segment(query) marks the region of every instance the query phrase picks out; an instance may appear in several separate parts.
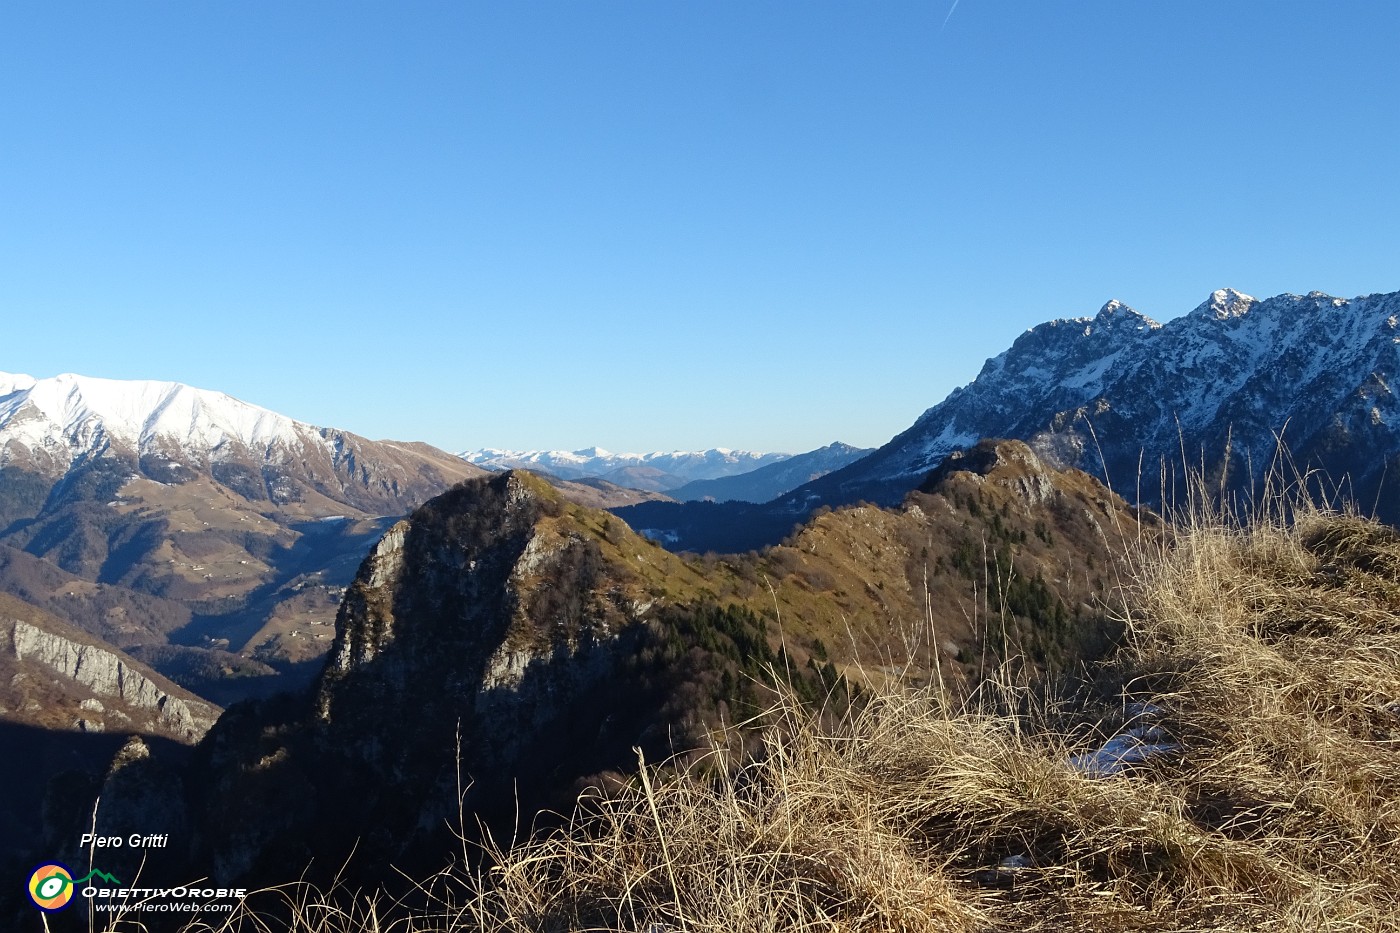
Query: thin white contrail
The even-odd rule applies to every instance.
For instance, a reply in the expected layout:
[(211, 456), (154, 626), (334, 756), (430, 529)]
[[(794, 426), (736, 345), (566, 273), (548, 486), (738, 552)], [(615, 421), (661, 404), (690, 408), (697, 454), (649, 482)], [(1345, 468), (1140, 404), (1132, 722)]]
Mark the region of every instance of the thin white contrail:
[(944, 30), (961, 0), (953, 0), (953, 1), (942, 25), (940, 28), (940, 32)]

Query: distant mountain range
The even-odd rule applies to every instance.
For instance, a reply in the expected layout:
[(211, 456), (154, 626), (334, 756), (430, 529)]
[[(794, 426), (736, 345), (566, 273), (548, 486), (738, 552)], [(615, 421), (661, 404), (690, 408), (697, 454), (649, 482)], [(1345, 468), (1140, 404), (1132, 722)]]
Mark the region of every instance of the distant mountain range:
[(678, 500), (709, 500), (719, 502), (737, 500), (755, 503), (766, 502), (806, 483), (826, 475), (870, 453), (871, 449), (856, 448), (839, 441), (824, 447), (775, 462), (751, 471), (712, 479), (698, 479), (669, 491), (671, 497)]
[(597, 478), (622, 486), (651, 491), (668, 493), (690, 482), (738, 475), (789, 459), (792, 455), (785, 453), (766, 453), (717, 448), (700, 451), (655, 452), (643, 454), (610, 452), (597, 446), (576, 451), (514, 451), (486, 448), (461, 454), (465, 461), (490, 470), (527, 469), (564, 480), (575, 480)]
[(612, 453), (597, 447), (576, 451), (508, 451), (488, 448), (461, 454), (466, 461), (490, 470), (527, 469), (553, 479), (586, 483), (606, 482), (617, 486), (663, 494), (667, 498), (681, 501), (696, 500), (765, 502), (847, 464), (870, 451), (838, 442), (803, 454), (765, 453), (717, 448), (694, 452)]
[(895, 504), (951, 453), (990, 436), (1023, 439), (1051, 464), (1088, 470), (1131, 498), (1151, 504), (1185, 494), (1184, 464), (1204, 470), (1211, 485), (1247, 495), (1279, 453), (1279, 438), (1295, 476), (1314, 469), (1313, 488), (1343, 489), (1363, 508), (1392, 523), (1400, 521), (1400, 414), (1395, 388), (1400, 375), (1400, 292), (1342, 299), (1316, 292), (1261, 300), (1224, 288), (1187, 314), (1162, 325), (1117, 301), (1109, 301), (1095, 316), (1050, 321), (1026, 331), (1009, 349), (987, 361), (977, 378), (925, 412), (911, 427), (874, 452), (761, 506), (646, 503), (614, 511), (636, 527), (650, 529), (671, 547), (740, 551), (776, 542), (815, 508), (861, 501)]

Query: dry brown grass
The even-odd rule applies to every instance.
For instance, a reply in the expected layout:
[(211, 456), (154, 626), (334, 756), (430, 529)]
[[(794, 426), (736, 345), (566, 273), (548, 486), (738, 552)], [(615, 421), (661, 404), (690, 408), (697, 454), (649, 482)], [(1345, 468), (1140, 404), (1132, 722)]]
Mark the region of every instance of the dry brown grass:
[(1288, 517), (1264, 516), (1243, 527), (1216, 520), (1187, 522), (1170, 549), (1143, 563), (1129, 599), (1131, 643), (1116, 662), (1128, 687), (1162, 706), (1183, 747), (1181, 763), (1157, 768), (1153, 777), (1183, 801), (1192, 820), (1230, 843), (1254, 848), (1275, 879), (1264, 907), (1269, 929), (1400, 930), (1400, 639), (1400, 533), (1352, 515), (1300, 508)]
[[(639, 778), (611, 795), (587, 797), (564, 828), (489, 850), (480, 873), (450, 872), (423, 884), (424, 903), (407, 912), (292, 887), (284, 890), (295, 929), (310, 933), (466, 931), (625, 931), (629, 933), (891, 933), (911, 931), (1400, 931), (1400, 533), (1358, 518), (1303, 509), (1284, 521), (1266, 516), (1245, 527), (1221, 519), (1184, 521), (1170, 544), (1135, 556), (1123, 604), (1128, 640), (1101, 679), (1101, 700), (1070, 715), (1005, 686), (998, 703), (954, 704), (937, 693), (884, 690), (841, 718), (812, 716), (787, 699), (763, 717), (764, 753), (743, 763), (718, 747), (703, 764), (680, 771), (646, 764)], [(1075, 762), (1114, 732), (1145, 702), (1172, 749), (1108, 776), (1091, 774)], [(249, 912), (199, 930), (281, 930)]]

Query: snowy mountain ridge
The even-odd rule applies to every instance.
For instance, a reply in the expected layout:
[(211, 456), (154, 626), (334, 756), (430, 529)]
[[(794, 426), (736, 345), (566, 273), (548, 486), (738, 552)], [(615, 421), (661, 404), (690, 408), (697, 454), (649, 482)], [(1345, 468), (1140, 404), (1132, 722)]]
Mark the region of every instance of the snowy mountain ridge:
[(1059, 465), (1076, 466), (1120, 482), (1137, 480), (1157, 486), (1160, 463), (1179, 465), (1183, 452), (1191, 462), (1227, 462), (1234, 477), (1257, 476), (1276, 454), (1278, 434), (1299, 463), (1323, 467), (1336, 483), (1345, 475), (1368, 505), (1393, 482), (1384, 480), (1388, 463), (1400, 454), (1400, 403), (1393, 386), (1400, 373), (1400, 293), (1366, 295), (1348, 300), (1317, 292), (1258, 299), (1233, 289), (1219, 289), (1187, 314), (1160, 324), (1115, 299), (1093, 316), (1052, 320), (1027, 330), (1005, 351), (987, 361), (974, 381), (957, 389), (875, 453), (796, 492), (791, 508), (807, 502), (841, 502), (868, 495), (894, 502), (953, 451), (986, 437), (1019, 438)]
[[(115, 502), (128, 483), (141, 478), (170, 486), (209, 481), (255, 508), (290, 509), (303, 517), (346, 514), (346, 506), (374, 515), (399, 514), (479, 469), (426, 444), (371, 441), (347, 431), (311, 425), (217, 392), (173, 382), (107, 379), (68, 374), (43, 379), (0, 373), (0, 526), (35, 517), (42, 509), (57, 514), (66, 502), (100, 495)], [(64, 494), (57, 500), (45, 502), (53, 488)]]
[(754, 503), (767, 502), (807, 482), (825, 475), (850, 463), (872, 451), (834, 441), (827, 446), (793, 456), (746, 473), (706, 480), (696, 480), (668, 492), (671, 497), (681, 500), (744, 501)]

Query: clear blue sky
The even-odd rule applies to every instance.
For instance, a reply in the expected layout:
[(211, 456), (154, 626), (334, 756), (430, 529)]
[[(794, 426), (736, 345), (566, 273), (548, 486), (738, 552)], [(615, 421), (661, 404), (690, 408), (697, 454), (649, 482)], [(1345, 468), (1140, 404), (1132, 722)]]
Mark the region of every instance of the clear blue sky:
[(310, 422), (445, 446), (808, 449), (833, 440), (882, 444), (1037, 321), (1092, 313), (1114, 296), (1161, 320), (1186, 312), (1220, 286), (1264, 296), (1317, 289), (1344, 296), (1400, 290), (1400, 3), (991, 0), (948, 2), (348, 2), (6, 2), (0, 17), (0, 370), (176, 380), (220, 390)]

